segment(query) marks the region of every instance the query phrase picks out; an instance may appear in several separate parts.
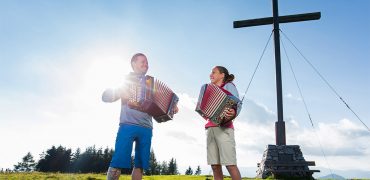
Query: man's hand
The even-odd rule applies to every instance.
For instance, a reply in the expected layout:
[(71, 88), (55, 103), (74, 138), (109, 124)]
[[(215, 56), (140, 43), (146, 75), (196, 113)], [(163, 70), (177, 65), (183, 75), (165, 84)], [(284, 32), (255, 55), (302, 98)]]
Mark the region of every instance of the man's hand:
[(179, 109), (178, 109), (177, 105), (176, 105), (173, 110), (175, 115), (177, 112), (178, 114)]
[(129, 99), (130, 98), (128, 93), (127, 88), (121, 87), (117, 89), (117, 93), (119, 93), (119, 95), (124, 101), (128, 101)]
[(117, 87), (117, 91), (122, 99), (125, 101), (128, 101), (130, 97), (129, 92), (129, 83), (125, 82), (118, 88)]

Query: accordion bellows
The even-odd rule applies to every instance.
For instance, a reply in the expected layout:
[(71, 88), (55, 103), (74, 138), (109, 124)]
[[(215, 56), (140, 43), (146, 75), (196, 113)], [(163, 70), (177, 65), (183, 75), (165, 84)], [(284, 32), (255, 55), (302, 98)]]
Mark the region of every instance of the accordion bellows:
[(127, 88), (129, 97), (127, 102), (129, 107), (140, 111), (145, 112), (152, 116), (159, 123), (168, 121), (173, 119), (174, 113), (174, 108), (178, 102), (179, 98), (170, 88), (163, 83), (156, 79), (152, 77), (147, 75), (145, 78), (145, 82), (137, 83), (132, 82), (127, 84)]
[(203, 117), (210, 120), (215, 124), (220, 125), (222, 124), (225, 117), (225, 111), (228, 109), (237, 107), (237, 104), (241, 101), (236, 97), (234, 96), (230, 93), (213, 84), (206, 84), (201, 87), (197, 105), (195, 111), (197, 112)]

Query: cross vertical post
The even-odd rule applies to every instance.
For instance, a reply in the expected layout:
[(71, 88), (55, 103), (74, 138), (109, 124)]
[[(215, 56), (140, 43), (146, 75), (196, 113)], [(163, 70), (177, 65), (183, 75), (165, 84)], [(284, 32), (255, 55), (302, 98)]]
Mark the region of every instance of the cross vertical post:
[(273, 0), (273, 28), (274, 38), (275, 58), (276, 76), (276, 80), (277, 102), (277, 108), (278, 120), (275, 124), (276, 145), (286, 145), (286, 141), (285, 124), (283, 117), (283, 107), (282, 88), (281, 67), (281, 62), (280, 45), (279, 20), (278, 9), (278, 5), (277, 0)]

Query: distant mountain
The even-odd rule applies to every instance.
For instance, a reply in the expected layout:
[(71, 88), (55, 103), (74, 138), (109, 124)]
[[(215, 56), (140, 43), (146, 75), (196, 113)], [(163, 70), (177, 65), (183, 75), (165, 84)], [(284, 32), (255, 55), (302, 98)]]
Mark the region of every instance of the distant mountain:
[(345, 178), (339, 175), (335, 174), (331, 174), (321, 177), (317, 178), (320, 179), (333, 179), (334, 178), (336, 180), (347, 180)]
[(329, 174), (339, 174), (347, 179), (352, 179), (356, 178), (357, 179), (370, 179), (370, 170), (366, 170), (350, 169), (343, 170), (333, 169), (330, 170), (330, 169), (323, 167), (315, 167), (315, 169), (318, 169), (322, 172), (318, 173), (314, 173), (313, 175), (315, 179), (317, 179), (322, 176)]

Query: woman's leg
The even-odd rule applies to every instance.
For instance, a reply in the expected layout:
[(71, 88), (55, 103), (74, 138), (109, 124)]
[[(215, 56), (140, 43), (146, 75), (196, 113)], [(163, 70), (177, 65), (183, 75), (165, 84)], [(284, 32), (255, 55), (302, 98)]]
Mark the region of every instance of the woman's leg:
[(222, 166), (218, 164), (216, 165), (211, 165), (213, 171), (214, 179), (215, 180), (223, 180), (223, 177)]
[(238, 168), (237, 165), (230, 165), (226, 166), (226, 167), (232, 179), (233, 180), (241, 180), (241, 176)]

